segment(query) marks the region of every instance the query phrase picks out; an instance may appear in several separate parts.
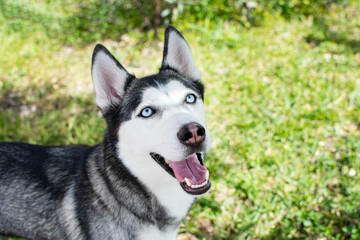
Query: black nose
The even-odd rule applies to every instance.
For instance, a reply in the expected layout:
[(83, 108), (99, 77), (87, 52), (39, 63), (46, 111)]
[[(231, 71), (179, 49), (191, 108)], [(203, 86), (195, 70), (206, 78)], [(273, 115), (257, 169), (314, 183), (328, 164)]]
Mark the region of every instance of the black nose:
[(199, 124), (194, 122), (193, 122), (183, 126), (178, 132), (177, 135), (180, 141), (188, 145), (196, 145), (201, 143), (205, 138), (205, 128)]

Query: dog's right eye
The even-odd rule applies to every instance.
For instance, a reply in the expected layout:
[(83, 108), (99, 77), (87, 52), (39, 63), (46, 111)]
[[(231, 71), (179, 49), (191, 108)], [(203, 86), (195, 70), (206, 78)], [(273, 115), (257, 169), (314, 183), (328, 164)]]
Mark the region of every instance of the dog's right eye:
[(186, 98), (185, 102), (188, 103), (192, 104), (196, 102), (196, 96), (193, 94), (188, 94), (186, 97)]
[(149, 107), (144, 108), (141, 112), (140, 115), (140, 116), (144, 118), (148, 118), (149, 117), (155, 113), (155, 110)]

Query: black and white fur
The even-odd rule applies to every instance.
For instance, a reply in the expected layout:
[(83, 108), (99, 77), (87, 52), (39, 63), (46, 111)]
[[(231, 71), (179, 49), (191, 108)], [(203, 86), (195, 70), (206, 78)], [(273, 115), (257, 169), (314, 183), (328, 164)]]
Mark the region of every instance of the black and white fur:
[[(24, 143), (0, 143), (0, 235), (22, 237), (28, 239), (70, 239), (74, 240), (91, 239), (142, 239), (167, 240), (175, 239), (181, 222), (187, 214), (197, 195), (207, 192), (210, 186), (191, 194), (184, 189), (176, 178), (167, 172), (150, 154), (156, 153), (164, 161), (177, 162), (196, 154), (201, 163), (210, 146), (209, 134), (205, 127), (205, 116), (203, 106), (204, 88), (200, 80), (200, 74), (194, 63), (190, 48), (180, 33), (170, 25), (165, 32), (165, 42), (162, 65), (159, 73), (139, 79), (128, 73), (102, 44), (95, 47), (92, 60), (92, 75), (96, 98), (96, 103), (101, 110), (107, 125), (103, 142), (94, 146), (77, 145), (67, 146), (43, 146)], [(193, 122), (205, 128), (200, 143), (190, 145), (179, 140), (179, 129)], [(142, 115), (145, 108), (151, 109), (152, 116), (146, 117)], [(196, 102), (185, 102), (188, 95), (196, 98)]]

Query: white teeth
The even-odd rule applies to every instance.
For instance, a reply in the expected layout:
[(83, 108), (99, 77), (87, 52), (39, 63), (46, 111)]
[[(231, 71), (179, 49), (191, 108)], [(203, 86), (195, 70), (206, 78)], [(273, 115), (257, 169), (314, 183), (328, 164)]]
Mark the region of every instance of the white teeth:
[(199, 188), (205, 186), (207, 184), (207, 180), (202, 183), (203, 184), (197, 185), (191, 185), (192, 188)]
[(187, 178), (185, 178), (185, 180), (188, 186), (190, 186), (192, 188), (199, 188), (205, 186), (208, 182), (207, 178), (202, 184), (198, 185), (189, 185), (190, 181), (189, 183)]
[(207, 171), (206, 174), (206, 178), (204, 182), (202, 184), (198, 185), (192, 185), (188, 178), (184, 177), (186, 178), (184, 179), (187, 185), (192, 188), (199, 188), (204, 186), (208, 183), (209, 177), (209, 171)]
[(165, 161), (168, 165), (170, 162), (170, 160), (166, 159), (165, 160)]
[(191, 187), (192, 187), (192, 186), (189, 180), (187, 180), (189, 179), (185, 177), (185, 181), (188, 186)]

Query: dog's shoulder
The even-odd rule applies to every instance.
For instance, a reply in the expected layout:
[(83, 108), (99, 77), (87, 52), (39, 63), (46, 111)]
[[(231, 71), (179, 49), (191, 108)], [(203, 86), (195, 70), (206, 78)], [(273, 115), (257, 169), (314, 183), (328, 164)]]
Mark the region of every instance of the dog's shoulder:
[(7, 179), (7, 181), (16, 181), (21, 178), (21, 179), (41, 185), (48, 189), (50, 186), (59, 189), (68, 185), (88, 156), (97, 146), (78, 145), (58, 146), (51, 146), (37, 145), (19, 142), (0, 142), (0, 175)]

